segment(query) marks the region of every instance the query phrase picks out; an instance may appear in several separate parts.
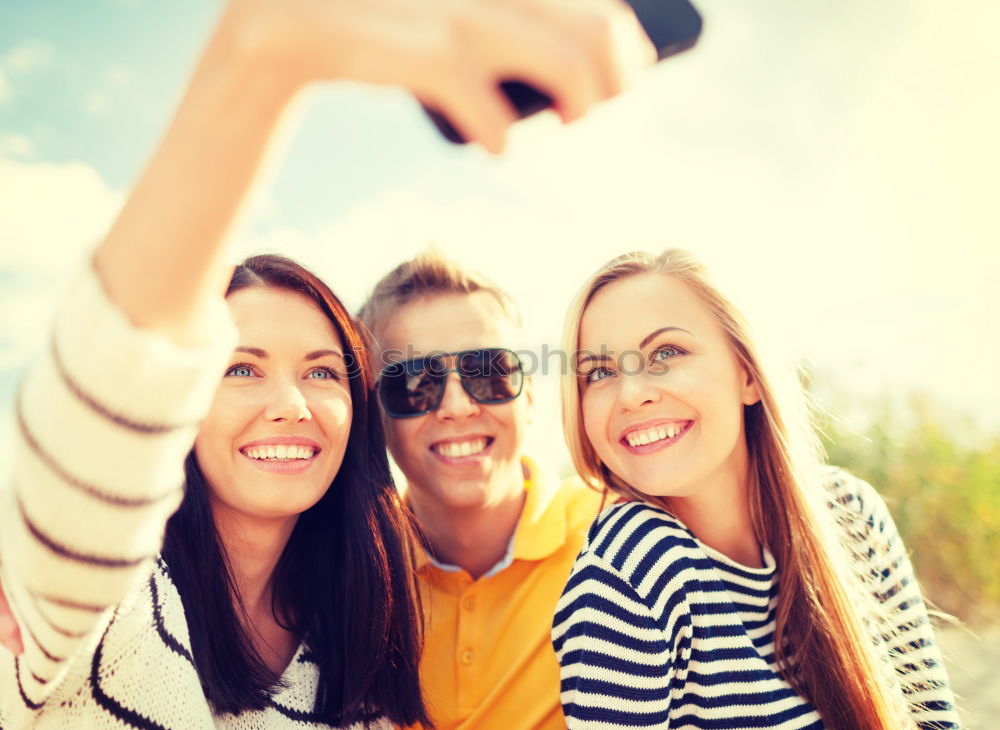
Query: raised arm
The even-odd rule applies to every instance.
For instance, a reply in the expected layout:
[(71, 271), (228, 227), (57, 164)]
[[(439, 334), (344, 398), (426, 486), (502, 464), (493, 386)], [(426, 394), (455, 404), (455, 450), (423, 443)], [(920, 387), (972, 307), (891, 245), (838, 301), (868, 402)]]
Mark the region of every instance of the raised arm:
[(47, 352), (28, 374), (17, 402), (18, 458), (12, 488), (3, 493), (0, 508), (0, 580), (16, 615), (25, 651), (15, 664), (17, 693), (29, 711), (42, 703), (83, 642), (149, 570), (149, 560), (160, 548), (164, 524), (181, 499), (182, 466), (235, 338), (222, 298), (228, 275), (225, 241), (288, 103), (305, 84), (329, 78), (402, 86), (449, 116), (465, 137), (498, 152), (513, 116), (496, 87), (501, 79), (518, 78), (550, 93), (564, 119), (576, 118), (597, 101), (618, 92), (653, 53), (630, 12), (616, 0), (429, 0), (286, 0), (231, 0), (207, 45), (169, 129), (95, 256), (60, 310)]
[(199, 63), (173, 123), (96, 256), (95, 265), (110, 296), (136, 324), (168, 334), (179, 342), (197, 341), (199, 314), (209, 299), (220, 297), (227, 279), (223, 241), (250, 186), (283, 111), (302, 85), (325, 79), (344, 79), (403, 87), (447, 114), (464, 135), (495, 152), (502, 150), (505, 131), (515, 117), (497, 88), (500, 80), (517, 77), (551, 93), (564, 119), (577, 118), (596, 102), (620, 91), (639, 67), (656, 57), (630, 10), (618, 0), (588, 0), (574, 4), (556, 0), (290, 0), (233, 0), (227, 8)]

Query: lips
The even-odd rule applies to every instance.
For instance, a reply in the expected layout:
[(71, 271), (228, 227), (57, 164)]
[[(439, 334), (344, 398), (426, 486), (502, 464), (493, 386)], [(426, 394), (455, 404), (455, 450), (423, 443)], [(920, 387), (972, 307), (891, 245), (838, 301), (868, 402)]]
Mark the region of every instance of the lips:
[(666, 419), (658, 419), (631, 425), (623, 431), (618, 442), (631, 453), (642, 454), (658, 451), (673, 445), (689, 431), (694, 422), (690, 420)]
[(294, 474), (306, 471), (311, 465), (322, 450), (317, 442), (309, 438), (292, 436), (276, 436), (256, 440), (246, 443), (239, 448), (241, 455), (259, 469), (273, 473)]

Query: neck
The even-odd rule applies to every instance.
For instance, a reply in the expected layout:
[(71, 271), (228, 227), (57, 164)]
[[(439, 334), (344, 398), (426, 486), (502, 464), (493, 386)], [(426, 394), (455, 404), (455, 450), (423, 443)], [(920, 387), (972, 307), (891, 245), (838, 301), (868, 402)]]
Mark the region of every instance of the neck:
[(667, 499), (670, 511), (677, 516), (702, 543), (723, 554), (740, 564), (757, 568), (763, 567), (760, 545), (755, 532), (750, 511), (749, 494), (750, 471), (745, 447), (734, 465), (727, 466), (700, 486), (694, 496)]
[(430, 545), (431, 551), (437, 560), (460, 567), (477, 580), (504, 557), (517, 526), (525, 502), (524, 477), (518, 464), (518, 471), (510, 476), (509, 486), (499, 498), (492, 500), (486, 505), (459, 506), (446, 504), (433, 498), (424, 490), (411, 487), (408, 491), (407, 499)]
[(272, 603), (274, 570), (290, 537), (298, 516), (275, 519), (260, 519), (237, 514), (213, 504), (213, 512), (222, 545), (241, 600), (251, 622), (256, 623), (261, 618), (270, 618), (272, 613)]

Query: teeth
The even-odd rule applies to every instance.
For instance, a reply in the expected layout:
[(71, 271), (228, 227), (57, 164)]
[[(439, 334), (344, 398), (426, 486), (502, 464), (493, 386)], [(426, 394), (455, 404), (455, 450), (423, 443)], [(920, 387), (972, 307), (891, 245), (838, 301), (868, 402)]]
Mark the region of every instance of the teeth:
[(628, 444), (633, 447), (655, 443), (667, 439), (671, 439), (682, 432), (682, 427), (677, 425), (671, 425), (664, 427), (656, 427), (640, 431), (636, 431), (628, 434), (625, 438)]
[(315, 451), (312, 447), (295, 445), (278, 445), (274, 446), (265, 446), (248, 448), (245, 453), (248, 457), (258, 460), (278, 460), (309, 459), (314, 455)]
[(449, 442), (436, 445), (434, 448), (439, 454), (448, 458), (457, 458), (480, 453), (486, 448), (487, 440), (483, 438), (459, 442)]

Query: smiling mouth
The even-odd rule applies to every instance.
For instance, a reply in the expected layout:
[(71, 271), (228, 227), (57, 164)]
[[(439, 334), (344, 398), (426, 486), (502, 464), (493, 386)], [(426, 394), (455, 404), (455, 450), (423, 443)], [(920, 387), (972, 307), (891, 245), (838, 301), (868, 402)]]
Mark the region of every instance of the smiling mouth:
[(467, 439), (443, 441), (431, 445), (430, 451), (440, 458), (451, 461), (466, 459), (470, 460), (483, 455), (487, 451), (494, 441), (494, 437), (482, 436)]
[(684, 421), (661, 424), (628, 432), (620, 439), (620, 443), (633, 453), (646, 453), (664, 448), (677, 442), (693, 426), (693, 421)]
[(241, 453), (251, 460), (267, 462), (292, 462), (309, 460), (319, 451), (311, 446), (297, 445), (269, 445), (267, 446), (257, 446), (241, 449)]

